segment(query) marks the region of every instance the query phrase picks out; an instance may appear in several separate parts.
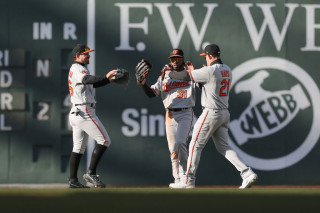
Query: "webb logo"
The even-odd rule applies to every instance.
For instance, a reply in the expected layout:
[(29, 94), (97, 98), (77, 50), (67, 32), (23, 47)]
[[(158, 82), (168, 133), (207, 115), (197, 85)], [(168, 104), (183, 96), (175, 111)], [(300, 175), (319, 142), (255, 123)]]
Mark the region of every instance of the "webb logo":
[(237, 105), (237, 108), (232, 108), (230, 123), (230, 144), (251, 167), (262, 170), (279, 170), (290, 166), (298, 162), (306, 156), (312, 149), (319, 139), (320, 127), (320, 113), (316, 109), (320, 101), (320, 94), (318, 88), (312, 79), (303, 69), (289, 61), (277, 58), (263, 57), (248, 61), (240, 65), (233, 70), (233, 79), (230, 102), (231, 106)]
[(247, 142), (249, 138), (261, 138), (272, 134), (282, 129), (286, 126), (293, 120), (300, 110), (303, 110), (310, 107), (310, 103), (301, 86), (298, 83), (289, 90), (285, 90), (272, 92), (264, 90), (261, 86), (265, 78), (269, 77), (269, 72), (262, 70), (257, 72), (254, 76), (246, 80), (239, 82), (235, 87), (235, 93), (238, 94), (242, 92), (250, 92), (251, 96), (251, 100), (249, 105), (241, 115), (238, 120), (233, 120), (230, 124), (231, 131), (236, 133), (234, 136), (238, 145), (242, 145)]

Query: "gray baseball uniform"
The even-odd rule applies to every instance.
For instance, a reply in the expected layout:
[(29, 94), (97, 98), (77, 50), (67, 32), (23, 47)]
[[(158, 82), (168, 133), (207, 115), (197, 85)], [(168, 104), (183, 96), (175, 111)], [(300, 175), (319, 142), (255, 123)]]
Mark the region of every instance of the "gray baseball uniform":
[(211, 136), (217, 149), (217, 150), (231, 162), (241, 174), (243, 178), (247, 177), (252, 171), (240, 160), (235, 152), (231, 148), (228, 143), (228, 128), (230, 115), (228, 109), (229, 90), (232, 79), (232, 73), (230, 69), (227, 65), (220, 63), (222, 61), (219, 60), (215, 61), (209, 66), (204, 67), (200, 69), (196, 69), (190, 72), (190, 76), (193, 82), (197, 82), (203, 84), (202, 89), (201, 102), (203, 109), (203, 111), (196, 123), (194, 127), (189, 149), (189, 154), (187, 166), (187, 171), (185, 175), (187, 185), (195, 186), (195, 175), (200, 159), (201, 153)]
[(103, 125), (99, 119), (96, 115), (94, 105), (96, 103), (93, 90), (93, 85), (91, 84), (86, 85), (82, 84), (82, 80), (84, 76), (90, 74), (88, 69), (84, 66), (78, 63), (74, 63), (70, 68), (68, 80), (72, 106), (69, 116), (69, 120), (71, 125), (73, 129), (73, 152), (83, 154), (85, 151), (88, 141), (88, 135), (98, 142), (97, 143), (108, 147), (111, 143), (109, 136)]
[(156, 83), (150, 87), (157, 97), (160, 95), (163, 101), (164, 106), (166, 110), (166, 131), (169, 150), (171, 154), (172, 168), (172, 173), (176, 183), (180, 182), (180, 178), (184, 175), (186, 171), (188, 154), (187, 148), (188, 146), (187, 142), (192, 126), (194, 116), (192, 107), (196, 106), (195, 105), (195, 84), (191, 81), (184, 81), (172, 79), (166, 75), (165, 75), (163, 79), (159, 77)]

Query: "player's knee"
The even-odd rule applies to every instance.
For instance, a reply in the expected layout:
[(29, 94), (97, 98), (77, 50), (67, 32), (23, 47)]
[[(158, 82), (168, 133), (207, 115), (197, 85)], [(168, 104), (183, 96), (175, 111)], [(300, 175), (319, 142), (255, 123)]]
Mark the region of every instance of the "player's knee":
[(178, 151), (174, 151), (172, 152), (171, 153), (171, 159), (178, 159)]
[(85, 148), (81, 148), (80, 146), (78, 147), (79, 146), (74, 146), (72, 152), (79, 154), (84, 154), (85, 150)]
[(104, 140), (102, 141), (97, 141), (97, 145), (98, 144), (108, 147), (107, 148), (111, 145), (111, 140), (108, 141)]

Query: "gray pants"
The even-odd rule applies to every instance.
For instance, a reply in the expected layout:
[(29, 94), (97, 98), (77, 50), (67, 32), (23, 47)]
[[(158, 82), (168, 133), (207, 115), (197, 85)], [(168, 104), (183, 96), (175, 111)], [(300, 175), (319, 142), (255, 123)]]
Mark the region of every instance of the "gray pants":
[(85, 152), (87, 145), (89, 136), (93, 138), (97, 143), (109, 147), (111, 142), (110, 138), (105, 128), (95, 113), (95, 109), (86, 105), (81, 106), (73, 107), (72, 108), (69, 115), (69, 120), (73, 130), (73, 152), (82, 154)]
[(193, 111), (191, 107), (190, 109), (183, 111), (176, 112), (172, 112), (168, 110), (166, 112), (166, 132), (168, 144), (172, 166), (172, 172), (175, 182), (180, 182), (180, 178), (185, 174), (187, 165), (188, 153), (187, 147), (187, 143), (192, 126), (193, 118)]
[(222, 110), (216, 110), (204, 108), (202, 113), (196, 123), (194, 128), (191, 141), (189, 147), (189, 153), (187, 165), (187, 171), (184, 177), (187, 181), (184, 183), (191, 185), (195, 185), (195, 175), (197, 170), (201, 155), (202, 151), (210, 137), (213, 139), (215, 146), (219, 153), (226, 157), (236, 168), (241, 173), (245, 171), (251, 171), (238, 157), (235, 151), (232, 150), (228, 143), (228, 131), (230, 116), (228, 109)]

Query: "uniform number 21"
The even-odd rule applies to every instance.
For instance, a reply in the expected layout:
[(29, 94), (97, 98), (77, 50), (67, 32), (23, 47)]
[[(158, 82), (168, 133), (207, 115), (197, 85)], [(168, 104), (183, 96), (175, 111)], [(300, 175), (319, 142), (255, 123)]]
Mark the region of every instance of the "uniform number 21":
[(220, 96), (228, 96), (229, 94), (229, 87), (230, 79), (228, 80), (224, 79), (221, 81), (221, 85), (222, 85), (220, 89)]

